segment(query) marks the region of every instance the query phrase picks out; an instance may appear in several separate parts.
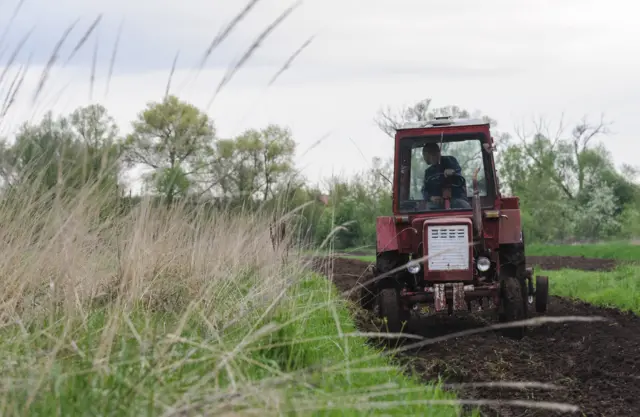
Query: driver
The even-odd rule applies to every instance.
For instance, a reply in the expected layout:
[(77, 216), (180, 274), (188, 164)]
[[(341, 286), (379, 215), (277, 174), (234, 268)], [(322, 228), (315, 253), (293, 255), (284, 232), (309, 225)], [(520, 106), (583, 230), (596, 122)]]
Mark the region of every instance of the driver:
[(422, 190), (424, 198), (428, 203), (427, 205), (429, 210), (440, 209), (444, 208), (444, 202), (442, 196), (442, 183), (443, 177), (450, 177), (456, 174), (460, 176), (460, 181), (455, 180), (451, 187), (451, 208), (465, 209), (466, 208), (472, 208), (467, 200), (466, 181), (461, 172), (461, 168), (456, 158), (452, 156), (442, 156), (439, 145), (435, 143), (428, 143), (423, 148), (423, 158), (429, 167), (425, 170), (424, 183)]

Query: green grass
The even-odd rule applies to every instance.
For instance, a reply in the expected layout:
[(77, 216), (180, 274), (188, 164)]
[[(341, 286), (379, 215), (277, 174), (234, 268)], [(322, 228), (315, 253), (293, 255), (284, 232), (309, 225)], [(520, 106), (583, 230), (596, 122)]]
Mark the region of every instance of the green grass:
[(617, 308), (621, 310), (632, 311), (640, 315), (640, 267), (634, 266), (622, 266), (611, 272), (591, 272), (567, 269), (558, 271), (536, 271), (538, 275), (549, 275), (551, 294), (568, 298), (582, 300), (598, 306)]
[(526, 250), (526, 254), (532, 256), (583, 256), (587, 258), (615, 259), (625, 261), (640, 261), (640, 245), (635, 245), (624, 242), (587, 244), (575, 245), (556, 245), (528, 244)]
[[(457, 409), (451, 405), (428, 405), (429, 400), (456, 399), (452, 394), (404, 375), (387, 357), (383, 357), (359, 336), (346, 337), (357, 330), (345, 301), (341, 300), (332, 284), (323, 277), (310, 276), (290, 289), (289, 294), (258, 326), (256, 322), (234, 324), (223, 331), (197, 311), (178, 315), (152, 313), (140, 308), (128, 314), (104, 308), (92, 311), (80, 322), (72, 322), (67, 319), (47, 320), (24, 329), (17, 326), (4, 330), (0, 342), (4, 388), (0, 410), (0, 415), (114, 415), (131, 416), (160, 415), (167, 412), (167, 407), (181, 404), (194, 413), (212, 414), (245, 409), (277, 409), (280, 415), (347, 416), (407, 415), (454, 416)], [(269, 323), (276, 326), (261, 333), (260, 327)]]
[(363, 256), (351, 256), (347, 255), (342, 257), (347, 258), (361, 260), (361, 261), (371, 263), (375, 263), (376, 261), (376, 257), (375, 255)]

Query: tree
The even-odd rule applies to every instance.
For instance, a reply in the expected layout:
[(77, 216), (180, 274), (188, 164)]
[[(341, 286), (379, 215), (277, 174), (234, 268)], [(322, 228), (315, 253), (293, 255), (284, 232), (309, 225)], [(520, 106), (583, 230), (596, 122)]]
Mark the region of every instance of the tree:
[(591, 146), (595, 138), (608, 133), (608, 125), (602, 118), (598, 124), (591, 124), (585, 119), (578, 123), (568, 136), (562, 120), (555, 131), (551, 131), (546, 122), (542, 119), (534, 123), (534, 133), (528, 133), (522, 128), (516, 129), (516, 134), (520, 141), (520, 147), (527, 163), (548, 175), (555, 185), (560, 188), (568, 199), (573, 200), (579, 196), (590, 176), (597, 176), (605, 170), (613, 169), (610, 156), (605, 147), (601, 145), (596, 147)]
[(294, 168), (293, 156), (295, 155), (296, 144), (289, 129), (274, 125), (269, 125), (259, 133), (262, 139), (261, 155), (263, 167), (262, 180), (262, 187), (263, 201), (270, 197), (274, 186), (284, 179), (293, 172)]
[(13, 145), (8, 145), (5, 141), (3, 157), (5, 169), (3, 173), (5, 185), (9, 187), (28, 186), (41, 192), (54, 189), (58, 186), (63, 186), (63, 181), (72, 179), (76, 172), (79, 150), (69, 123), (67, 119), (62, 117), (55, 118), (49, 111), (38, 124), (25, 123), (19, 128)]
[(120, 158), (122, 150), (122, 145), (119, 135), (119, 128), (104, 106), (97, 104), (77, 108), (69, 117), (71, 127), (75, 134), (75, 140), (81, 144), (84, 151), (82, 173), (83, 182), (94, 180), (98, 181), (101, 188), (112, 188), (118, 183), (122, 167)]
[(512, 143), (505, 149), (500, 170), (501, 178), (511, 193), (520, 197), (526, 210), (525, 225), (529, 230), (528, 237), (542, 240), (597, 239), (612, 237), (621, 231), (622, 223), (619, 218), (626, 209), (625, 218), (634, 218), (634, 213), (628, 209), (639, 201), (640, 190), (633, 182), (633, 171), (618, 172), (613, 163), (611, 155), (603, 144), (595, 144), (594, 140), (608, 131), (608, 124), (602, 119), (594, 125), (584, 118), (567, 134), (562, 122), (557, 129), (551, 130), (543, 119), (536, 122), (532, 133), (525, 133), (524, 129), (517, 129), (518, 142)]
[(184, 196), (190, 190), (192, 183), (191, 177), (201, 172), (207, 165), (207, 158), (210, 157), (215, 138), (215, 126), (208, 116), (196, 107), (173, 96), (168, 96), (161, 102), (152, 102), (147, 105), (146, 109), (139, 113), (138, 118), (132, 123), (133, 131), (128, 137), (126, 143), (126, 160), (129, 165), (142, 165), (153, 170), (146, 180), (152, 184), (157, 192), (165, 197), (170, 205), (177, 196)]
[(330, 193), (328, 208), (319, 216), (316, 233), (316, 243), (320, 244), (331, 234), (336, 248), (343, 248), (361, 246), (371, 246), (375, 244), (376, 234), (376, 217), (388, 215), (392, 212), (392, 194), (391, 185), (383, 178), (390, 176), (392, 166), (390, 162), (385, 163), (379, 158), (373, 158), (372, 167), (356, 175), (349, 180), (343, 180), (336, 178), (330, 180), (328, 186)]
[(10, 145), (5, 141), (1, 150), (3, 168), (1, 172), (5, 186), (12, 187), (19, 184), (35, 186), (42, 191), (53, 189), (57, 187), (65, 190), (78, 189), (90, 183), (99, 185), (102, 190), (106, 186), (115, 186), (119, 177), (117, 127), (103, 106), (97, 105), (79, 108), (67, 117), (54, 117), (51, 112), (47, 113), (38, 124), (24, 123), (18, 131), (14, 143)]
[(211, 164), (211, 170), (209, 190), (215, 195), (232, 203), (265, 202), (270, 198), (274, 198), (274, 188), (284, 182), (289, 181), (294, 172), (294, 165), (293, 158), (295, 151), (295, 142), (289, 129), (274, 125), (270, 125), (260, 130), (251, 129), (244, 132), (236, 138), (229, 140), (221, 140), (217, 142), (213, 153), (215, 162)]

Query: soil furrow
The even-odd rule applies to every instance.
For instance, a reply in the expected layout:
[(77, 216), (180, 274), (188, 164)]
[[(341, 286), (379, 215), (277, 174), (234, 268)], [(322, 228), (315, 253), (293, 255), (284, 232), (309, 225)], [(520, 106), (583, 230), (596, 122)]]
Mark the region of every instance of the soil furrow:
[[(555, 316), (581, 315), (586, 316), (602, 316), (610, 320), (604, 323), (568, 323), (552, 324), (530, 329), (524, 340), (516, 341), (502, 336), (496, 332), (489, 332), (439, 343), (403, 355), (402, 359), (427, 380), (433, 380), (440, 376), (448, 383), (471, 383), (505, 381), (512, 382), (533, 381), (558, 385), (560, 389), (551, 391), (538, 389), (519, 390), (500, 388), (465, 388), (457, 390), (462, 398), (504, 400), (520, 399), (571, 403), (581, 407), (581, 412), (574, 415), (597, 416), (640, 416), (640, 316), (611, 309), (606, 309), (551, 296), (547, 315)], [(411, 332), (428, 338), (471, 328), (484, 326), (491, 317), (465, 315), (457, 317), (434, 317), (415, 319), (409, 324)], [(335, 258), (330, 261), (315, 262), (316, 269), (330, 276), (340, 290), (345, 291), (372, 277), (368, 263), (353, 259)], [(546, 411), (503, 406), (486, 407), (482, 410), (490, 416), (543, 416), (568, 415)], [(537, 264), (547, 269), (556, 269), (567, 266), (566, 258), (554, 259), (546, 257), (529, 259), (529, 263)], [(597, 269), (594, 264), (581, 259), (579, 264), (589, 270), (607, 270), (613, 265), (602, 261)], [(349, 297), (357, 302), (358, 292)]]

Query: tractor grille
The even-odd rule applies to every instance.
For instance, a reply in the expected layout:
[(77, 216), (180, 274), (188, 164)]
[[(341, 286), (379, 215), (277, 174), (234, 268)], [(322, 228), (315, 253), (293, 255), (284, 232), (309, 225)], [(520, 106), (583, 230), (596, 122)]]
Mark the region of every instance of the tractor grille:
[(464, 225), (436, 225), (428, 227), (427, 247), (428, 249), (428, 269), (432, 271), (463, 270), (469, 269), (469, 234), (468, 226)]

